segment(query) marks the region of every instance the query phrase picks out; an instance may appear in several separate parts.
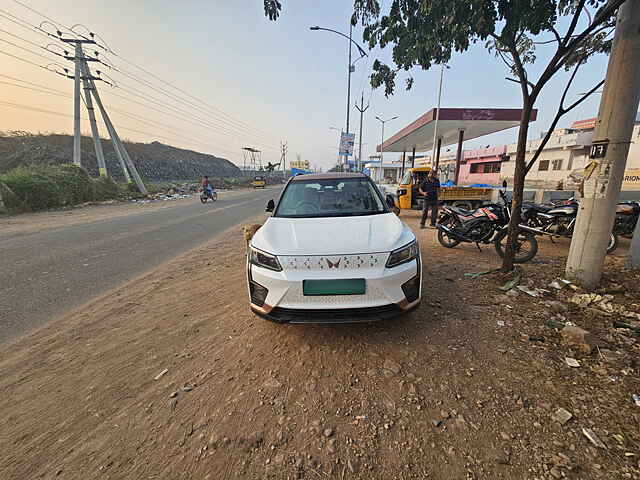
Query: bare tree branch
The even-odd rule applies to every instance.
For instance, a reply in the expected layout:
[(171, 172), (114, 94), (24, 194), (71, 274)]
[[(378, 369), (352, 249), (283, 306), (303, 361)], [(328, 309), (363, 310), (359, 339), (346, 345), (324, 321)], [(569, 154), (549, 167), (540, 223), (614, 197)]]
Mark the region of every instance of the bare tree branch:
[(553, 27), (550, 28), (554, 35), (558, 44), (561, 44), (562, 40), (558, 31)]
[(579, 68), (582, 62), (579, 62), (574, 69), (571, 76), (566, 85), (563, 93), (560, 102), (557, 112), (544, 137), (530, 161), (527, 164), (525, 170), (525, 175), (528, 173), (538, 159), (544, 148), (548, 142), (560, 119), (567, 113), (574, 109), (601, 87), (604, 83), (604, 80), (601, 81), (590, 90), (583, 95), (575, 102), (565, 108), (564, 105), (568, 92), (575, 78)]

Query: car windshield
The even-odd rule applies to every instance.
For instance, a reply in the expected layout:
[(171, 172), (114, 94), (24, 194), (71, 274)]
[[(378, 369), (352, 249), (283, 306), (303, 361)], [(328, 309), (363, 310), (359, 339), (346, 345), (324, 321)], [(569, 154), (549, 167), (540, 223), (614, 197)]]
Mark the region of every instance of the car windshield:
[(379, 193), (371, 181), (365, 178), (356, 178), (350, 179), (339, 178), (323, 180), (299, 180), (289, 183), (282, 195), (275, 216), (279, 217), (300, 218), (326, 217), (359, 216), (386, 213), (386, 208)]

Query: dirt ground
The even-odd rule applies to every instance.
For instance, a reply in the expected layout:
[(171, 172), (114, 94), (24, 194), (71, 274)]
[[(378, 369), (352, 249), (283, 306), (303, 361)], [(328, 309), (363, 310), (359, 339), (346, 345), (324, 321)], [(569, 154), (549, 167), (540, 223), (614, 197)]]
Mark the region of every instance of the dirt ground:
[[(138, 213), (155, 211), (160, 209), (169, 208), (188, 203), (199, 202), (198, 194), (190, 198), (174, 199), (165, 201), (159, 200), (150, 202), (112, 201), (52, 211), (29, 213), (14, 215), (0, 215), (0, 232), (8, 234), (19, 233), (25, 233), (75, 225), (94, 221), (110, 219)], [(219, 198), (221, 199), (247, 192), (252, 191), (244, 188), (238, 190), (219, 192)]]
[[(5, 479), (324, 479), (603, 479), (640, 478), (640, 407), (634, 404), (631, 394), (640, 394), (639, 337), (611, 326), (616, 317), (593, 307), (583, 308), (567, 302), (574, 292), (546, 287), (560, 273), (568, 242), (553, 245), (544, 240), (537, 262), (523, 266), (522, 284), (551, 290), (536, 299), (524, 293), (504, 293), (497, 288), (509, 279), (494, 274), (472, 278), (463, 274), (484, 271), (500, 264), (496, 255), (488, 246), (480, 253), (470, 244), (449, 251), (436, 244), (434, 230), (418, 231), (424, 258), (424, 300), (418, 311), (393, 321), (357, 326), (285, 326), (257, 319), (248, 311), (242, 235), (239, 227), (97, 299), (0, 349), (0, 478)], [(610, 302), (640, 312), (640, 275), (621, 270), (626, 242), (608, 262), (603, 286), (615, 297)], [(553, 314), (590, 331), (594, 351), (588, 355), (566, 346), (558, 330), (545, 326)], [(564, 425), (552, 418), (560, 406), (573, 414)], [(604, 444), (596, 448), (581, 431), (591, 429)], [(411, 214), (403, 219), (416, 228), (418, 217)], [(577, 359), (580, 367), (568, 367), (564, 357)]]

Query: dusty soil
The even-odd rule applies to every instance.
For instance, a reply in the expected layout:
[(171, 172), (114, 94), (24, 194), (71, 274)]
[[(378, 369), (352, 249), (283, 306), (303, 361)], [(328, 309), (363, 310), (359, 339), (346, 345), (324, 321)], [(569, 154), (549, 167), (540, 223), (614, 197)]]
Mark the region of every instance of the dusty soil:
[[(176, 199), (165, 201), (160, 200), (146, 203), (142, 202), (121, 202), (117, 201), (74, 207), (69, 209), (11, 215), (0, 215), (0, 233), (9, 234), (34, 232), (86, 223), (129, 215), (154, 211), (200, 201), (198, 195), (194, 195), (192, 198)], [(252, 191), (248, 189), (240, 189), (231, 191), (219, 192), (220, 199)]]
[[(362, 326), (282, 326), (255, 318), (247, 309), (242, 232), (239, 227), (27, 335), (0, 350), (0, 478), (130, 479), (291, 479), (295, 478), (430, 479), (597, 479), (640, 478), (640, 407), (632, 403), (632, 393), (640, 393), (637, 336), (611, 326), (615, 318), (568, 304), (569, 291), (551, 292), (535, 299), (523, 293), (506, 295), (497, 288), (507, 279), (495, 274), (472, 278), (463, 275), (498, 266), (497, 255), (487, 247), (481, 254), (468, 244), (449, 251), (436, 244), (434, 230), (419, 231), (424, 260), (424, 300), (418, 311), (398, 320)], [(557, 330), (544, 325), (553, 314), (544, 302), (556, 299), (568, 308), (561, 316), (590, 331), (599, 343), (591, 356), (569, 349)], [(620, 270), (620, 256), (609, 259), (604, 286), (615, 293), (613, 302), (639, 311), (640, 276)], [(552, 245), (544, 241), (539, 263), (523, 266), (522, 283), (543, 288), (560, 272), (567, 244)], [(560, 406), (574, 415), (564, 426), (551, 418)], [(606, 448), (592, 446), (581, 429), (592, 429)], [(580, 368), (567, 367), (565, 357), (578, 359)], [(415, 228), (417, 216), (404, 217)]]

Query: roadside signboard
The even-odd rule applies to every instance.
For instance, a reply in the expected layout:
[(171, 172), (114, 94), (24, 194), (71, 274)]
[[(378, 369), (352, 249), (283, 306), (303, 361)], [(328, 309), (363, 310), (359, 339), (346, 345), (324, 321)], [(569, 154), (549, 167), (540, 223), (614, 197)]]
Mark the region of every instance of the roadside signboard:
[(622, 190), (627, 191), (640, 191), (640, 169), (636, 168), (637, 169), (629, 169), (625, 170), (623, 179)]
[(354, 147), (355, 139), (355, 133), (348, 133), (342, 132), (341, 135), (339, 150), (339, 155), (352, 156)]

